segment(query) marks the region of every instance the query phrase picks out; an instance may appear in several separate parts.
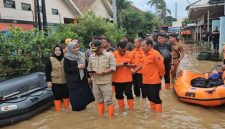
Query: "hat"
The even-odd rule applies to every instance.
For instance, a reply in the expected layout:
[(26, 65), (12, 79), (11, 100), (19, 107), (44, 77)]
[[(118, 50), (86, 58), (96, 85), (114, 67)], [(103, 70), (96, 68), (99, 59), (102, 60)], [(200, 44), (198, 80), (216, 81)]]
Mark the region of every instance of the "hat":
[(65, 38), (65, 43), (66, 45), (72, 41), (72, 39), (71, 38), (67, 38), (66, 40)]
[(98, 48), (102, 47), (102, 43), (100, 41), (94, 40), (93, 42), (92, 40), (91, 47), (91, 48), (93, 51), (98, 49)]

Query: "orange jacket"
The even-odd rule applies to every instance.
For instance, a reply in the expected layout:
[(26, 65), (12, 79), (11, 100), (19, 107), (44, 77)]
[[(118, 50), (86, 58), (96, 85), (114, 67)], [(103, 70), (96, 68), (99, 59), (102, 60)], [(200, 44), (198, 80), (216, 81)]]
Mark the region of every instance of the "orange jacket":
[(161, 78), (164, 76), (165, 72), (164, 59), (163, 57), (159, 52), (152, 48), (149, 52), (145, 54), (145, 56), (143, 60), (142, 69), (143, 80), (143, 84), (160, 84), (161, 82)]
[[(133, 51), (132, 49), (131, 55), (132, 59), (132, 64), (135, 64), (136, 66), (134, 69), (139, 66), (142, 65), (143, 60), (144, 56), (144, 52), (143, 52), (142, 48), (137, 49), (136, 47)], [(140, 69), (139, 71), (136, 72), (140, 74), (142, 73)]]
[[(132, 77), (131, 68), (124, 66), (122, 67), (117, 67), (115, 72), (113, 74), (112, 81), (118, 83), (132, 82)], [(131, 56), (129, 52), (126, 52), (124, 56), (122, 56), (117, 52), (119, 51), (117, 51), (113, 52), (114, 55), (116, 60), (116, 64), (123, 64), (124, 62), (128, 62), (129, 65), (131, 62)]]

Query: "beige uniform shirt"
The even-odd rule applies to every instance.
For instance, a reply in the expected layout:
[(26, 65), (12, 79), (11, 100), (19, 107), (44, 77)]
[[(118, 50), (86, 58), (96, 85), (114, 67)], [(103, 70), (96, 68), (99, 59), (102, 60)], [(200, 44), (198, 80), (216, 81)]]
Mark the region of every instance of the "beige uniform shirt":
[[(105, 70), (112, 69), (114, 72), (116, 69), (116, 62), (114, 57), (113, 54), (112, 54), (108, 52), (104, 51), (103, 54), (99, 55), (92, 54), (89, 59), (88, 67), (88, 71), (104, 72)], [(112, 82), (112, 73), (108, 73), (110, 74), (107, 74), (100, 76), (93, 75), (91, 78), (94, 84), (111, 84)]]

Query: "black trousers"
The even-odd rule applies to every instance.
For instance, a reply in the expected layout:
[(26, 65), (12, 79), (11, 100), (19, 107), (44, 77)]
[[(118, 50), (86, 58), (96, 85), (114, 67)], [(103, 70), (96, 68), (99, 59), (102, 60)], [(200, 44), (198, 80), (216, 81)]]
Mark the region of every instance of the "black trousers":
[(52, 89), (55, 101), (56, 100), (62, 100), (64, 98), (69, 98), (69, 93), (68, 89), (67, 84), (52, 84)]
[(223, 61), (223, 64), (225, 64), (225, 58)]
[(142, 94), (142, 97), (145, 98), (146, 98), (146, 95), (143, 87), (142, 78), (142, 74), (136, 73), (133, 75), (133, 81), (134, 89), (134, 93), (137, 97), (141, 96), (139, 95)]
[(154, 102), (156, 104), (161, 104), (162, 102), (159, 94), (161, 86), (161, 84), (144, 84), (144, 86), (148, 100)]
[(132, 82), (127, 82), (129, 83), (113, 83), (115, 87), (116, 99), (124, 99), (124, 94), (123, 96), (124, 92), (126, 96), (127, 98), (128, 99), (134, 99), (132, 91)]
[(164, 77), (165, 83), (170, 83), (170, 75), (171, 65), (171, 61), (164, 61), (165, 69), (165, 73)]

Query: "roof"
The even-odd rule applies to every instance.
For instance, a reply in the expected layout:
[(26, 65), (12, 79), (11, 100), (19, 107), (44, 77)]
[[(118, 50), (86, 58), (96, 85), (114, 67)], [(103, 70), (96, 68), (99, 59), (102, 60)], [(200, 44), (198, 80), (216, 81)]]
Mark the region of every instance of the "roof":
[[(95, 3), (99, 0), (72, 0), (73, 2), (82, 14), (84, 14), (90, 10), (88, 9), (92, 9), (90, 8), (95, 5)], [(101, 0), (105, 6), (107, 10), (108, 10), (111, 15), (112, 13), (112, 8), (108, 0)]]
[(77, 6), (81, 13), (85, 13), (94, 5), (97, 0), (73, 0), (74, 4)]
[(223, 8), (224, 4), (222, 3), (213, 3), (209, 2), (213, 0), (211, 0), (198, 0), (198, 1), (192, 4), (187, 7), (188, 11), (188, 16), (190, 20), (196, 20), (203, 17), (208, 10), (209, 10), (210, 14), (210, 18), (215, 18), (219, 17), (223, 15)]

